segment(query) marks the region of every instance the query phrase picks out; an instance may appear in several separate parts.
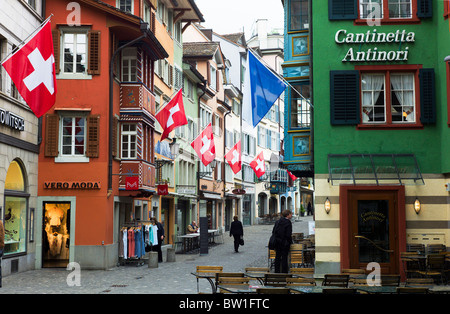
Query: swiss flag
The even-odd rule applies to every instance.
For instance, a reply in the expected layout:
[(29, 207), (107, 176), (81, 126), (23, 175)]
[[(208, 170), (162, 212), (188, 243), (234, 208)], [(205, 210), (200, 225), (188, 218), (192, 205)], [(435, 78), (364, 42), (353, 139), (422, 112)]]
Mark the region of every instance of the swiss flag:
[(47, 21), (22, 47), (6, 59), (2, 64), (17, 87), (18, 91), (35, 115), (39, 117), (45, 113), (55, 104), (56, 96), (56, 81), (54, 61), (54, 54), (52, 36), (50, 21)]
[(211, 122), (197, 137), (191, 144), (194, 149), (204, 165), (206, 166), (215, 159), (215, 147), (213, 134)]
[(234, 174), (238, 173), (241, 169), (241, 141), (239, 141), (225, 156), (226, 161), (229, 163)]
[(250, 163), (251, 168), (253, 169), (257, 177), (260, 178), (261, 176), (265, 174), (265, 162), (263, 152), (261, 151), (259, 155)]
[(291, 179), (294, 181), (298, 178), (297, 177), (291, 173), (291, 172), (287, 170), (287, 172)]
[(184, 108), (183, 104), (182, 89), (180, 89), (172, 100), (157, 113), (155, 117), (158, 121), (164, 130), (161, 136), (161, 141), (166, 138), (170, 132), (174, 129), (179, 126), (186, 125), (188, 122), (186, 117)]

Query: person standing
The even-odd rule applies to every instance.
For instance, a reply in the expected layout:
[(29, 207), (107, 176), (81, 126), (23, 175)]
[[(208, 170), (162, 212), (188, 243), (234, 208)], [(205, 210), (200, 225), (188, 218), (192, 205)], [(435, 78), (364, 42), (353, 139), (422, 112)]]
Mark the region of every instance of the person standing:
[(307, 206), (307, 215), (312, 215), (312, 205), (310, 201)]
[(151, 220), (152, 224), (157, 227), (157, 243), (156, 245), (152, 245), (152, 251), (156, 251), (158, 254), (158, 262), (163, 262), (161, 247), (164, 240), (164, 229), (161, 223), (157, 221), (155, 217), (154, 216)]
[(276, 241), (275, 248), (276, 253), (274, 265), (275, 269), (275, 273), (289, 273), (288, 262), (288, 258), (289, 254), (290, 246), (293, 243), (292, 238), (292, 224), (290, 219), (292, 218), (292, 212), (289, 210), (284, 210), (281, 215), (282, 216), (275, 224), (272, 233), (275, 234)]
[(2, 286), (2, 275), (1, 262), (3, 254), (4, 248), (4, 241), (5, 233), (3, 223), (1, 219), (0, 220), (0, 289)]
[(238, 251), (241, 237), (243, 237), (243, 228), (242, 223), (238, 220), (238, 216), (234, 216), (233, 219), (234, 220), (231, 224), (230, 229), (230, 237), (233, 236), (234, 238), (234, 249), (236, 253), (240, 252)]

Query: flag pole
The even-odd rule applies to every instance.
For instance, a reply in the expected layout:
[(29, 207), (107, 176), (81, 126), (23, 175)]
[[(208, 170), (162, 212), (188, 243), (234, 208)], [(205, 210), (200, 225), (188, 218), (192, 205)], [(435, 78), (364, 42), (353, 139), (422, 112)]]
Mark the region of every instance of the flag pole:
[(44, 25), (48, 22), (53, 15), (53, 13), (51, 13), (49, 17), (44, 20), (36, 29), (23, 40), (2, 60), (0, 62), (1, 65), (4, 62), (12, 55), (24, 45), (29, 39), (31, 37), (36, 33), (41, 30)]
[(310, 103), (311, 102), (307, 99), (294, 87), (283, 77), (281, 76), (276, 72), (261, 58), (257, 55), (251, 47), (248, 47), (249, 52), (253, 54), (263, 65), (280, 79), (290, 87), (297, 92), (306, 103), (313, 109), (314, 109), (314, 106)]

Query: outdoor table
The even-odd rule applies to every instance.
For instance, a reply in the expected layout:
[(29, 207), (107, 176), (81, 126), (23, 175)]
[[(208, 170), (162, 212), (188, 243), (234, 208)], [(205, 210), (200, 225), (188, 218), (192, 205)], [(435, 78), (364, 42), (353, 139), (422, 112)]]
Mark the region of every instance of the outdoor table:
[(217, 272), (200, 272), (202, 273), (196, 272), (192, 272), (191, 274), (195, 276), (196, 276), (197, 280), (202, 278), (208, 280), (209, 284), (210, 283), (213, 295), (215, 292), (216, 294), (217, 288), (215, 283), (216, 273)]
[[(245, 276), (250, 278), (255, 279), (261, 284), (263, 285), (264, 284), (265, 274), (267, 274), (267, 272), (245, 272)], [(292, 274), (292, 277), (301, 278), (314, 278), (314, 274), (294, 274), (296, 273)]]
[(199, 234), (197, 233), (193, 233), (191, 234), (187, 234), (179, 236), (177, 237), (183, 239), (183, 253), (185, 253), (193, 249), (194, 247), (194, 240), (196, 240), (199, 236)]
[(208, 229), (208, 236), (209, 242), (210, 244), (214, 244), (215, 242), (215, 233), (218, 232), (218, 229)]
[(226, 291), (230, 293), (245, 294), (256, 294), (258, 288), (280, 288), (278, 287), (268, 286), (260, 285), (262, 286), (257, 285), (257, 286), (250, 285), (246, 287), (239, 287), (228, 285), (219, 285), (218, 284), (217, 289), (221, 289)]
[(354, 288), (360, 291), (366, 292), (370, 294), (395, 294), (397, 291), (397, 287), (395, 286), (379, 286), (375, 285), (371, 286), (367, 285), (368, 286), (353, 286), (350, 288)]
[(433, 293), (444, 294), (450, 294), (450, 286), (448, 285), (436, 285), (434, 286), (429, 288), (429, 292)]

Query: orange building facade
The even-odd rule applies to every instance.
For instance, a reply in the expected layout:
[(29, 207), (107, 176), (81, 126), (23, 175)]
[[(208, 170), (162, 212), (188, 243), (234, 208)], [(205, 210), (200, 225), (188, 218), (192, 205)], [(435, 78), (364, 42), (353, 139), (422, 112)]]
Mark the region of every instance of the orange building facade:
[(130, 1), (131, 6), (117, 9), (115, 0), (94, 1), (84, 0), (76, 2), (49, 0), (46, 4), (46, 16), (53, 14), (52, 23), (58, 93), (55, 106), (42, 118), (42, 140), (39, 158), (38, 197), (36, 213), (36, 228), (41, 228), (43, 232), (36, 231), (36, 267), (66, 267), (69, 262), (78, 262), (83, 269), (105, 269), (118, 264), (122, 228), (131, 226), (138, 221), (147, 221), (151, 214), (151, 199), (156, 192), (155, 179), (156, 172), (154, 163), (155, 101), (153, 75), (155, 61), (169, 56), (156, 37), (154, 28), (156, 1)]

